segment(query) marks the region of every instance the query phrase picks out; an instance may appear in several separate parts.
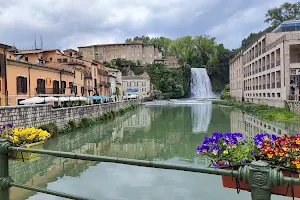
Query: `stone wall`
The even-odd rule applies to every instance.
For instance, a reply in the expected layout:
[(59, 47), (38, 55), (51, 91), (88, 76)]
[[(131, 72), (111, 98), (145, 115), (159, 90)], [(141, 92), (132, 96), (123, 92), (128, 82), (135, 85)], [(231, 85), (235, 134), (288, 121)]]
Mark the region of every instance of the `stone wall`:
[(248, 100), (250, 103), (259, 104), (266, 105), (272, 107), (284, 108), (285, 106), (285, 102), (284, 100), (280, 100), (266, 99), (257, 99), (251, 98), (253, 99), (246, 99), (246, 103)]
[(80, 119), (85, 118), (97, 117), (111, 110), (116, 111), (120, 108), (135, 104), (140, 104), (140, 100), (131, 100), (127, 101), (114, 103), (98, 104), (81, 106), (64, 108), (53, 109), (51, 105), (41, 105), (19, 106), (6, 106), (0, 107), (0, 126), (10, 123), (17, 127), (23, 126), (26, 127), (38, 127), (41, 125), (51, 123), (56, 123), (60, 128), (71, 120), (76, 121), (82, 120)]
[(293, 101), (289, 100), (287, 101), (286, 102), (286, 103), (289, 108), (290, 112), (297, 113), (295, 114), (300, 114), (300, 102), (298, 101)]

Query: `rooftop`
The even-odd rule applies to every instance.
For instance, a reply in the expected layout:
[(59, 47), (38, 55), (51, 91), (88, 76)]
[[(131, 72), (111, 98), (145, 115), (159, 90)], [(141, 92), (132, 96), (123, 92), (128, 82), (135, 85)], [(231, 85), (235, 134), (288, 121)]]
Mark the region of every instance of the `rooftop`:
[(39, 49), (37, 50), (28, 50), (20, 51), (19, 53), (15, 53), (16, 55), (31, 54), (36, 54), (45, 52), (58, 51), (61, 53), (63, 53), (58, 49), (53, 49), (45, 50)]
[(3, 49), (11, 48), (11, 46), (0, 43), (0, 48), (5, 48)]

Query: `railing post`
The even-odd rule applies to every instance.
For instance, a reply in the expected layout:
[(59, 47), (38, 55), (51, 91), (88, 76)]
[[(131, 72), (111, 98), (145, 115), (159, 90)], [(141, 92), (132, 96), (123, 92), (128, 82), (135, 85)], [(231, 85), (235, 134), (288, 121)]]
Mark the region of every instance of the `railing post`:
[(0, 139), (0, 199), (3, 200), (9, 200), (9, 185), (7, 181), (9, 176), (8, 159), (8, 151), (9, 143), (6, 141), (8, 140)]
[(275, 169), (271, 168), (269, 164), (266, 162), (260, 160), (258, 161), (253, 161), (249, 166), (245, 166), (239, 169), (238, 175), (238, 179), (247, 183), (248, 183), (251, 188), (251, 194), (252, 200), (271, 200), (271, 191), (272, 187), (276, 187), (280, 186), (284, 184), (284, 178), (282, 172)]
[(249, 168), (249, 182), (251, 189), (251, 194), (252, 200), (271, 200), (271, 181), (270, 172), (271, 170), (269, 164), (266, 162), (259, 161), (256, 161), (252, 162)]

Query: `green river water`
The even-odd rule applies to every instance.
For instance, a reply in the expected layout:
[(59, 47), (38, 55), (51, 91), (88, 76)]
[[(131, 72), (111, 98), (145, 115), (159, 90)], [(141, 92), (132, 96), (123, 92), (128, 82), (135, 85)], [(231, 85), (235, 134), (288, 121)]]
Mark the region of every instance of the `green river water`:
[[(210, 136), (212, 132), (243, 132), (248, 138), (259, 132), (266, 133), (275, 133), (279, 135), (284, 133), (293, 134), (295, 127), (285, 124), (265, 122), (232, 108), (215, 106), (210, 102), (199, 102), (190, 100), (169, 104), (161, 103), (161, 105), (144, 105), (135, 110), (115, 119), (96, 126), (60, 136), (47, 142), (44, 147), (47, 149), (134, 159), (200, 166), (207, 167), (207, 160), (195, 155), (195, 148), (202, 143), (203, 139)], [(209, 200), (231, 200), (250, 199), (250, 193), (242, 191), (237, 195), (236, 190), (223, 188), (220, 176), (208, 175), (197, 173), (185, 172), (132, 166), (117, 164), (103, 163), (66, 159), (42, 155), (39, 159), (29, 162), (22, 162), (10, 161), (10, 174), (15, 182), (31, 185), (99, 200)], [(52, 196), (15, 188), (11, 188), (11, 200), (57, 200), (62, 198)], [(273, 195), (272, 200), (290, 199), (289, 198)]]

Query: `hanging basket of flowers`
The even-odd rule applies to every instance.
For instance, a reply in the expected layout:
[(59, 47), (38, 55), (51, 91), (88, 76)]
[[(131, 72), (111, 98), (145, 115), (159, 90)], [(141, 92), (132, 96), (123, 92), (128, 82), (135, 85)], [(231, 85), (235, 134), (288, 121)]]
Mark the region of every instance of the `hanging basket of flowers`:
[[(33, 127), (29, 128), (23, 128), (25, 127), (18, 128), (14, 128), (10, 123), (9, 125), (3, 126), (0, 130), (1, 138), (7, 139), (11, 144), (12, 146), (30, 148), (39, 149), (43, 149), (43, 145), (45, 141), (49, 139), (51, 135), (48, 132), (41, 129), (37, 129)], [(12, 158), (17, 159), (30, 160), (39, 157), (39, 154), (23, 152), (11, 151), (13, 152), (9, 152), (9, 154)]]
[[(300, 178), (297, 170), (300, 170), (300, 133), (295, 136), (290, 136), (285, 135), (281, 137), (277, 137), (276, 135), (266, 134), (258, 134), (253, 138), (251, 138), (247, 141), (245, 141), (241, 133), (213, 133), (211, 137), (204, 140), (201, 146), (197, 147), (196, 151), (198, 155), (202, 155), (208, 157), (211, 161), (210, 166), (222, 168), (230, 170), (237, 170), (240, 166), (248, 164), (255, 160), (263, 160), (268, 162), (272, 167), (280, 169), (285, 177), (286, 176), (297, 178)], [(273, 194), (295, 197), (300, 197), (300, 186), (290, 186), (288, 183), (282, 186), (274, 188), (271, 190)], [(226, 176), (222, 176), (222, 182), (224, 187), (229, 188), (238, 188), (244, 190), (251, 190), (248, 184), (244, 182), (240, 182), (232, 177)]]

